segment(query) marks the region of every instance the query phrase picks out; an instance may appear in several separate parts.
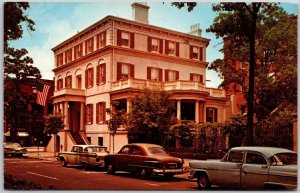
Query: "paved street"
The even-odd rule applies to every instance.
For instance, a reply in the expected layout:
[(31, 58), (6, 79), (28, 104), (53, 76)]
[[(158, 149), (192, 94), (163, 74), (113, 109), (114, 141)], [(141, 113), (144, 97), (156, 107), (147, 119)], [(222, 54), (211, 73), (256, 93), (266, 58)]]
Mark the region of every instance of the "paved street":
[(156, 177), (144, 180), (125, 172), (119, 172), (114, 175), (109, 175), (103, 170), (90, 170), (86, 171), (79, 167), (63, 167), (51, 156), (47, 157), (44, 153), (39, 153), (40, 159), (33, 158), (33, 154), (28, 157), (15, 158), (7, 157), (4, 160), (4, 170), (5, 174), (10, 174), (19, 179), (24, 179), (42, 185), (45, 189), (52, 185), (55, 189), (68, 190), (197, 190), (197, 185), (195, 181), (186, 179), (187, 174), (176, 176), (172, 179), (166, 179), (162, 177)]

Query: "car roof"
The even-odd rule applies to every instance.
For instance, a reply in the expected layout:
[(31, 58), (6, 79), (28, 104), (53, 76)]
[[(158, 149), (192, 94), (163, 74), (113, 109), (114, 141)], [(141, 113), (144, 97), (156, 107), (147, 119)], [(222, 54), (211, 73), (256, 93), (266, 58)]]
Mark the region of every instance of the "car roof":
[(163, 147), (161, 146), (156, 144), (144, 143), (131, 143), (127, 145), (131, 145), (140, 146), (147, 148), (152, 147)]
[(76, 147), (74, 146), (79, 147), (86, 148), (91, 147), (95, 147), (108, 148), (104, 146), (94, 145), (75, 145), (72, 147)]
[(235, 147), (230, 149), (230, 150), (247, 151), (254, 151), (259, 152), (263, 154), (268, 158), (269, 158), (274, 155), (278, 153), (296, 153), (293, 151), (288, 149), (275, 147), (270, 147), (254, 146), (245, 146), (241, 147)]

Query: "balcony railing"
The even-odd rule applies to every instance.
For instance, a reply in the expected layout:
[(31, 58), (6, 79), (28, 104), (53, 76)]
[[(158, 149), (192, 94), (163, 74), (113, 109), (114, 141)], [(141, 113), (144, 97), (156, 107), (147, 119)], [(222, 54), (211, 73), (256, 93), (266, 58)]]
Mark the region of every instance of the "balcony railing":
[(54, 97), (57, 96), (66, 95), (81, 96), (85, 96), (85, 90), (81, 89), (67, 88), (62, 89), (57, 91), (54, 91)]
[(185, 81), (181, 80), (168, 82), (159, 82), (146, 80), (138, 79), (128, 79), (124, 80), (120, 80), (112, 83), (112, 91), (124, 89), (129, 88), (141, 89), (145, 88), (156, 89), (161, 89), (170, 91), (171, 90), (189, 90), (207, 92), (213, 97), (225, 97), (225, 90), (223, 90), (212, 88), (206, 88), (203, 83), (202, 85), (200, 82), (190, 81)]

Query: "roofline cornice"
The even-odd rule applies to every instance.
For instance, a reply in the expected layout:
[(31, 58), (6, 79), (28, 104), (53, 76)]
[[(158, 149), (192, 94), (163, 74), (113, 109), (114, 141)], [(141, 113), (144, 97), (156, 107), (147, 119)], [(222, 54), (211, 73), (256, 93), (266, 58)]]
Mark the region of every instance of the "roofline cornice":
[(180, 32), (173, 30), (168, 29), (152, 25), (142, 23), (131, 20), (126, 19), (114, 16), (109, 15), (105, 17), (97, 22), (86, 28), (80, 32), (64, 41), (51, 49), (53, 51), (57, 50), (59, 48), (65, 44), (83, 35), (94, 28), (109, 20), (122, 22), (140, 26), (146, 28), (150, 28), (158, 30), (163, 32), (172, 33), (176, 35), (186, 36), (187, 37), (198, 40), (202, 41), (207, 42), (207, 47), (211, 39), (195, 36), (187, 33)]

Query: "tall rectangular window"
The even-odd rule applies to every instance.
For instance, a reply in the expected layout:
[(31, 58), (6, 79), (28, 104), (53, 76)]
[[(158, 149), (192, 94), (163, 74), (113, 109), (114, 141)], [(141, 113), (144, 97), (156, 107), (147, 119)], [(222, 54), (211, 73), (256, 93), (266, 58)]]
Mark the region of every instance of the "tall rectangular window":
[(175, 55), (175, 48), (176, 50), (175, 43), (173, 42), (169, 42), (169, 46), (168, 53), (174, 55)]
[(66, 77), (65, 80), (65, 87), (68, 88), (72, 88), (72, 76), (70, 75)]
[(106, 103), (104, 102), (100, 102), (98, 103), (97, 104), (97, 110), (96, 114), (97, 120), (97, 124), (101, 123), (105, 123), (106, 119)]
[(179, 80), (179, 71), (173, 70), (165, 70), (165, 81), (174, 81)]
[(61, 78), (57, 80), (57, 90), (61, 90), (63, 87), (63, 79)]
[(218, 120), (218, 109), (213, 107), (209, 107), (207, 108), (206, 109), (206, 122), (211, 122), (211, 123), (219, 121)]
[(72, 49), (73, 48), (69, 49), (65, 52), (65, 63), (71, 62), (72, 60)]
[(81, 75), (77, 75), (76, 78), (77, 88), (80, 89), (82, 88), (82, 80)]
[(90, 68), (86, 70), (85, 73), (86, 77), (85, 78), (85, 84), (86, 88), (94, 87), (93, 86), (94, 71), (94, 69), (92, 68)]
[(93, 104), (87, 104), (86, 107), (86, 124), (92, 124), (93, 122)]
[(152, 47), (151, 45), (151, 50), (157, 52), (159, 51), (159, 39), (153, 38), (152, 37), (151, 43)]
[(103, 137), (98, 137), (98, 144), (99, 146), (103, 146)]
[(99, 64), (97, 67), (97, 84), (100, 84), (105, 83), (106, 79), (106, 65), (104, 62), (103, 64)]
[(85, 53), (86, 55), (93, 52), (94, 50), (94, 38), (93, 37), (85, 41)]
[(78, 59), (78, 58), (82, 57), (83, 50), (82, 49), (82, 43), (79, 44), (74, 47), (74, 59)]
[(162, 81), (162, 69), (158, 68), (151, 67), (147, 67), (147, 79), (153, 81)]
[(63, 53), (59, 54), (57, 56), (57, 67), (58, 67), (62, 65), (63, 65)]
[(98, 49), (103, 47), (106, 46), (106, 31), (102, 32), (101, 33), (97, 35), (97, 47)]

